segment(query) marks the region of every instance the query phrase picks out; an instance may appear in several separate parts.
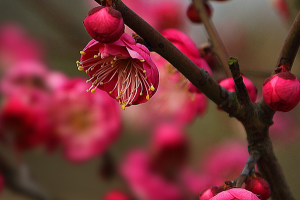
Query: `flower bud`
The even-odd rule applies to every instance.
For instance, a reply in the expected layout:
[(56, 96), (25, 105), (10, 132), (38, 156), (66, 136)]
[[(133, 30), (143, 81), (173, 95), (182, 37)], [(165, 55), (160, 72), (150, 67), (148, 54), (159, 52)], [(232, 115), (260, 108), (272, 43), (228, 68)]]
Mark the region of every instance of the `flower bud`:
[(296, 76), (289, 72), (280, 72), (280, 73), (273, 75), (273, 76), (266, 79), (263, 84), (263, 97), (267, 105), (271, 108), (277, 111), (280, 111), (287, 112), (291, 110), (297, 105), (300, 100), (300, 85), (299, 81)]
[(128, 200), (130, 199), (127, 194), (124, 193), (120, 191), (116, 190), (111, 190), (113, 191), (110, 191), (105, 195), (103, 199), (106, 200)]
[[(202, 19), (200, 19), (197, 11), (193, 4), (194, 3), (191, 3), (188, 8), (186, 13), (188, 18), (194, 23), (202, 23)], [(210, 18), (212, 15), (212, 8), (209, 3), (205, 1), (204, 3), (206, 12), (207, 12), (207, 14)]]
[(246, 189), (252, 192), (258, 196), (261, 200), (267, 200), (270, 196), (270, 186), (266, 180), (262, 178), (258, 177), (259, 178), (254, 178), (247, 182), (246, 181), (245, 188)]
[(84, 25), (89, 35), (94, 39), (102, 43), (112, 43), (118, 40), (124, 32), (124, 24), (122, 16), (120, 12), (116, 10), (111, 7), (108, 7), (98, 6), (89, 11), (87, 16), (84, 21)]
[(208, 200), (210, 199), (217, 194), (218, 194), (218, 187), (216, 186), (212, 186), (212, 187), (204, 189), (200, 194), (199, 200)]

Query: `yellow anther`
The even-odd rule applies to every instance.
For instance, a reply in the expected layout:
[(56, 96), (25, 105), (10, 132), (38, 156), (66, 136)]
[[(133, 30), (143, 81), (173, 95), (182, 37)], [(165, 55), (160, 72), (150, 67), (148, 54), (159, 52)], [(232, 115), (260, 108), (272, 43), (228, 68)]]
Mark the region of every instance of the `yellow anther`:
[(112, 94), (112, 91), (110, 91), (109, 94)]
[(100, 56), (101, 55), (99, 51), (98, 56)]
[(96, 91), (96, 89), (94, 88), (90, 91), (93, 93), (97, 92)]
[(125, 104), (122, 104), (122, 109), (125, 110)]
[(120, 96), (117, 96), (116, 99), (119, 100), (120, 98)]
[(150, 100), (148, 99), (150, 98), (148, 94), (146, 97), (146, 100)]
[(132, 105), (131, 101), (129, 104), (130, 105)]
[(145, 79), (147, 79), (147, 76), (145, 76)]
[(112, 68), (114, 65), (111, 65)]
[(85, 73), (88, 73), (88, 70), (86, 70)]
[(126, 73), (126, 70), (124, 70), (123, 73)]
[(119, 101), (119, 105), (121, 105), (121, 101)]
[(141, 58), (140, 62), (144, 62), (146, 60), (142, 59)]
[(123, 92), (121, 91), (118, 93), (123, 94)]
[(95, 69), (92, 67), (91, 70), (92, 71)]
[(140, 92), (140, 96), (144, 95), (142, 94), (144, 93)]
[(91, 90), (87, 89), (86, 92), (89, 92)]
[(91, 80), (87, 80), (86, 83), (87, 83)]
[(80, 62), (78, 61), (76, 61), (76, 64), (80, 64)]
[(86, 55), (86, 53), (84, 51), (80, 51), (81, 56), (82, 55)]
[(113, 61), (111, 61), (110, 64), (113, 64)]
[(83, 71), (84, 68), (81, 66), (79, 66), (78, 69), (79, 71)]
[(110, 63), (108, 62), (104, 63), (106, 64)]
[(97, 55), (92, 56), (95, 58), (96, 58), (99, 56)]
[(143, 73), (146, 73), (146, 70), (143, 70)]
[(117, 58), (115, 56), (113, 60), (115, 60), (116, 62)]
[(103, 85), (105, 83), (101, 82), (100, 81), (100, 85)]
[(135, 75), (135, 77), (138, 77), (138, 75)]
[(154, 91), (155, 89), (153, 85), (152, 84), (150, 88), (149, 89), (149, 90)]

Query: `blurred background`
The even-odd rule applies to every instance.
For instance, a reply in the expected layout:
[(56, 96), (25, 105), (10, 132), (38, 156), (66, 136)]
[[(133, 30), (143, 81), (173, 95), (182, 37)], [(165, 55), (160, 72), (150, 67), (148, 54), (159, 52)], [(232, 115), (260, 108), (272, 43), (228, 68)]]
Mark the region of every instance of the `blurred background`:
[[(0, 45), (0, 58), (2, 65), (2, 79), (6, 78), (6, 73), (14, 62), (8, 59), (5, 48), (1, 47), (7, 40), (18, 41), (13, 34), (25, 38), (33, 47), (29, 48), (16, 47), (21, 55), (27, 54), (30, 50), (35, 51), (36, 59), (51, 71), (62, 73), (68, 78), (81, 77), (87, 80), (87, 74), (78, 71), (75, 62), (81, 58), (79, 53), (91, 39), (86, 32), (82, 23), (88, 11), (96, 4), (91, 0), (64, 1), (56, 0), (49, 1), (43, 0), (11, 0), (0, 2)], [(290, 26), (287, 19), (278, 13), (277, 4), (270, 0), (253, 0), (249, 1), (239, 0), (220, 2), (210, 1), (213, 8), (212, 19), (228, 51), (230, 56), (238, 57), (242, 73), (254, 83), (258, 90), (258, 98), (260, 98), (263, 81), (271, 74)], [(22, 151), (23, 161), (27, 163), (34, 178), (46, 191), (63, 200), (101, 199), (106, 192), (115, 188), (122, 188), (123, 184), (117, 177), (105, 182), (101, 175), (101, 167), (104, 162), (101, 155), (96, 156), (83, 162), (72, 162), (65, 158), (59, 148), (49, 153), (42, 148), (35, 148)], [(189, 165), (195, 167), (205, 156), (214, 147), (227, 141), (238, 141), (246, 145), (246, 135), (244, 129), (238, 121), (229, 117), (225, 112), (220, 111), (214, 103), (208, 102), (206, 113), (201, 116), (197, 117), (185, 126), (190, 148)], [(300, 174), (298, 168), (300, 161), (299, 120), (300, 107), (298, 106), (289, 113), (279, 114), (277, 121), (283, 127), (277, 126), (272, 137), (277, 158), (282, 167), (288, 183), (296, 199), (300, 199), (300, 192), (298, 188), (300, 181)], [(148, 113), (129, 107), (124, 111), (120, 111), (122, 118), (122, 126), (120, 136), (110, 146), (109, 150), (116, 164), (121, 163), (127, 151), (133, 148), (147, 146), (149, 142), (152, 129), (137, 125), (136, 114), (143, 115)], [(184, 14), (191, 1), (184, 1), (165, 1), (169, 4), (176, 2), (179, 6), (178, 14), (180, 25), (176, 24), (174, 26), (189, 35), (198, 46), (209, 41), (203, 25), (191, 23)], [(127, 0), (128, 6), (135, 10), (155, 27), (160, 28), (156, 23), (157, 18), (161, 17), (162, 22), (167, 15), (157, 14), (155, 21), (153, 11), (160, 8), (161, 0), (147, 0), (147, 6), (142, 7), (136, 2)], [(6, 188), (4, 182), (4, 188), (0, 195), (0, 200), (23, 200), (31, 198), (13, 192)], [(295, 61), (292, 72), (300, 78), (299, 55)], [(15, 30), (6, 35), (7, 27)], [(7, 146), (2, 148), (3, 153), (7, 155)], [(172, 28), (172, 25), (164, 27)], [(17, 59), (12, 56), (11, 60)], [(172, 8), (170, 12), (175, 12)]]

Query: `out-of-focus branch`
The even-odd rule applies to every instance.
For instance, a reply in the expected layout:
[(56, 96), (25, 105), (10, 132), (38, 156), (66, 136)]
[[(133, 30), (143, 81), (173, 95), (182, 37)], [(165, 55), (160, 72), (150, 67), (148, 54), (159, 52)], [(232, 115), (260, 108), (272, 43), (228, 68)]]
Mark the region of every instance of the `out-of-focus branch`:
[(56, 200), (56, 199), (52, 197), (43, 190), (32, 178), (30, 172), (28, 168), (25, 164), (22, 164), (16, 165), (10, 162), (1, 154), (0, 157), (0, 170), (1, 174), (4, 178), (5, 186), (12, 191), (18, 193), (36, 200)]
[(204, 0), (193, 0), (193, 3), (195, 7), (198, 12), (199, 16), (201, 19), (210, 38), (211, 44), (212, 42), (213, 51), (217, 56), (219, 60), (221, 65), (225, 72), (227, 76), (228, 77), (232, 76), (228, 67), (227, 61), (229, 57), (229, 56), (223, 43), (212, 21), (213, 20), (210, 20), (207, 14), (204, 3)]
[(287, 65), (291, 68), (292, 66), (297, 53), (300, 45), (300, 12), (299, 12), (289, 31), (288, 35), (285, 41), (281, 51), (274, 71), (273, 72), (274, 75), (276, 69), (281, 65)]

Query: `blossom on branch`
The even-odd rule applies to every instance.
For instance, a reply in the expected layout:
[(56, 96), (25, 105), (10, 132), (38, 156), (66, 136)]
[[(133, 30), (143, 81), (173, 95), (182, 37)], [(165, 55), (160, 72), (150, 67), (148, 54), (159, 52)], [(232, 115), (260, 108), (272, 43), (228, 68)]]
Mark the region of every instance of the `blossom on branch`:
[(145, 46), (135, 42), (135, 41), (132, 37), (125, 33), (124, 33), (118, 41), (110, 44), (105, 44), (92, 40), (88, 44), (81, 52), (80, 62), (77, 60), (78, 69), (87, 73), (91, 78), (86, 82), (92, 82), (92, 86), (86, 91), (96, 92), (96, 88), (106, 91), (109, 95), (117, 100), (124, 110), (127, 106), (143, 103), (149, 100), (154, 95), (157, 90), (159, 79), (158, 69), (150, 57), (150, 52)]

